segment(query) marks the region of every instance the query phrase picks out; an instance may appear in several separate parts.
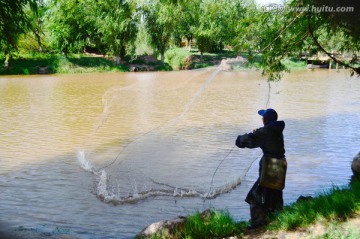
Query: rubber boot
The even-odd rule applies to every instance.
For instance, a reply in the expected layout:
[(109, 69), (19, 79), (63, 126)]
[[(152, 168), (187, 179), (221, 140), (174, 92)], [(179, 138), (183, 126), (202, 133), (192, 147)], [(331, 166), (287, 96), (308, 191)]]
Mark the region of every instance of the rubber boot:
[(265, 211), (262, 205), (251, 204), (250, 207), (250, 211), (251, 221), (250, 219), (251, 224), (250, 228), (256, 228), (264, 225), (265, 223), (266, 218)]

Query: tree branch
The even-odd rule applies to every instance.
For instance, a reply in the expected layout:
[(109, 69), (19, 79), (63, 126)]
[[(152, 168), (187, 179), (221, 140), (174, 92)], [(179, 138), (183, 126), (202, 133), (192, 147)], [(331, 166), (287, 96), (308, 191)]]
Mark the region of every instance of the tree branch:
[(345, 66), (353, 70), (359, 75), (360, 75), (360, 67), (354, 67), (340, 60), (339, 60), (330, 53), (324, 49), (318, 41), (314, 34), (314, 32), (311, 26), (310, 21), (310, 15), (308, 18), (308, 27), (310, 35), (313, 41), (317, 47), (327, 55), (335, 62)]
[(261, 52), (265, 51), (268, 47), (274, 43), (282, 34), (283, 32), (293, 24), (298, 17), (301, 17), (299, 16), (305, 12), (300, 12), (289, 24), (285, 24), (287, 25), (282, 29), (279, 32), (275, 38), (265, 47), (261, 50), (259, 51)]

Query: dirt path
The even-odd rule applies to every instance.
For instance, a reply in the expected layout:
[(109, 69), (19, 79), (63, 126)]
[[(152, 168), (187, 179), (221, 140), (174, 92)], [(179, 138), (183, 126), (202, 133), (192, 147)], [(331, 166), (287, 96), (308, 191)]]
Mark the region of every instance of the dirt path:
[(302, 228), (292, 231), (276, 231), (278, 232), (267, 231), (263, 229), (255, 229), (246, 231), (243, 237), (231, 237), (227, 239), (299, 239), (332, 238), (336, 239), (339, 238), (360, 238), (360, 214), (357, 214), (355, 217), (351, 218), (346, 221), (342, 222), (334, 221), (320, 221), (315, 224), (310, 226), (306, 228)]

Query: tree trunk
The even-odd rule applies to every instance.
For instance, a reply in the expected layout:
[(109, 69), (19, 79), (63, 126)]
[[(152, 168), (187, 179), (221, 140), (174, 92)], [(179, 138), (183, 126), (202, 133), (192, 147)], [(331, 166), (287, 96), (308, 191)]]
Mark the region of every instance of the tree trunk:
[(126, 52), (126, 48), (123, 44), (120, 48), (120, 54), (119, 52), (120, 61), (123, 60), (125, 60)]
[(9, 62), (7, 57), (6, 57), (4, 62), (4, 66), (5, 68), (9, 68)]
[(189, 52), (191, 52), (191, 45), (193, 37), (192, 35), (187, 35), (187, 38), (186, 36), (188, 45)]
[(67, 58), (68, 54), (68, 47), (66, 46), (63, 50), (64, 57)]
[(41, 35), (37, 34), (37, 40), (39, 48), (39, 51), (42, 52), (43, 52), (43, 50), (40, 36)]
[(200, 60), (202, 64), (203, 62), (203, 52), (201, 50)]
[(120, 56), (116, 56), (116, 65), (120, 65), (121, 61), (121, 60)]
[(166, 63), (164, 62), (165, 58), (164, 53), (161, 53), (161, 60), (162, 64)]
[(9, 49), (5, 51), (5, 57), (4, 66), (6, 69), (10, 69), (12, 61), (12, 55), (10, 50)]
[[(43, 52), (42, 44), (41, 39), (41, 35), (40, 37), (41, 31), (41, 22), (38, 18), (37, 23), (38, 21), (37, 28), (35, 31), (35, 34), (36, 36), (39, 48), (39, 51), (42, 52)], [(39, 4), (41, 4), (41, 1), (39, 1)]]

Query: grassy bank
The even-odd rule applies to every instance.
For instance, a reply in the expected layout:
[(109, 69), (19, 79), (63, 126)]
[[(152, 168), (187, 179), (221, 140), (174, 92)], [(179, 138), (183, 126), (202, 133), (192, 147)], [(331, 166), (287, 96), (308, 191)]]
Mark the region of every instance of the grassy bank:
[[(83, 55), (70, 55), (67, 57), (57, 54), (29, 54), (27, 55), (23, 55), (15, 56), (9, 68), (0, 67), (0, 74), (3, 75), (15, 75), (13, 74), (23, 75), (44, 73), (48, 74), (59, 73), (86, 73), (97, 72), (120, 71), (128, 71), (128, 67), (121, 65), (115, 65), (112, 61), (102, 57), (95, 57)], [(4, 57), (2, 58), (0, 57), (1, 62), (4, 62)]]
[(218, 65), (223, 57), (232, 57), (231, 53), (225, 52), (221, 54), (204, 54), (203, 61), (200, 61), (200, 55), (195, 51), (189, 52), (188, 50), (181, 48), (174, 48), (167, 51), (165, 57), (165, 64), (161, 63), (160, 59), (150, 56), (140, 56), (135, 59), (126, 59), (121, 65), (116, 65), (114, 59), (109, 57), (80, 54), (70, 54), (66, 57), (60, 54), (42, 54), (38, 53), (30, 54), (21, 54), (14, 56), (10, 67), (4, 67), (5, 56), (0, 54), (0, 75), (19, 75), (42, 74), (52, 74), (56, 73), (65, 74), (103, 72), (126, 72), (131, 70), (135, 66), (137, 71), (165, 71), (201, 68), (211, 66)]
[(204, 53), (201, 61), (201, 54), (197, 49), (193, 49), (190, 51), (186, 48), (173, 48), (168, 50), (165, 54), (165, 60), (172, 68), (177, 70), (186, 69), (195, 69), (219, 65), (222, 59), (229, 58), (235, 58), (236, 54), (232, 51), (225, 50), (220, 53)]
[(296, 58), (287, 58), (283, 60), (282, 59), (282, 63), (287, 66), (290, 70), (301, 69), (306, 69), (307, 67), (306, 61), (300, 60)]
[[(139, 56), (135, 59), (127, 58), (121, 65), (116, 65), (113, 58), (101, 56), (80, 54), (71, 54), (66, 57), (59, 54), (42, 54), (38, 53), (30, 54), (22, 54), (14, 56), (9, 68), (1, 66), (5, 60), (5, 56), (0, 55), (0, 75), (8, 75), (51, 74), (58, 73), (65, 74), (103, 72), (124, 72), (129, 71), (135, 67), (137, 71), (165, 71), (178, 70), (195, 69), (219, 65), (222, 59), (233, 58), (237, 56), (233, 51), (224, 50), (223, 52), (215, 54), (209, 53), (204, 53), (202, 59), (200, 53), (196, 48), (190, 51), (186, 48), (170, 48), (165, 54), (165, 64), (162, 64), (159, 57), (155, 58), (151, 56)], [(283, 63), (287, 65), (289, 69), (299, 69), (306, 67), (305, 63), (296, 59), (286, 59)], [(234, 65), (234, 70), (237, 70), (238, 66)], [(241, 69), (245, 66), (240, 66)]]
[(274, 216), (272, 223), (267, 228), (277, 230), (283, 229), (286, 230), (292, 230), (301, 227), (305, 227), (316, 221), (321, 220), (333, 221), (334, 220), (345, 220), (353, 215), (360, 210), (360, 182), (355, 182), (348, 188), (342, 188), (334, 187), (330, 192), (322, 194), (308, 201), (296, 203), (288, 207), (286, 207), (284, 211)]
[(319, 236), (313, 238), (359, 238), (360, 230), (350, 230), (346, 231), (340, 224), (357, 215), (360, 211), (360, 181), (355, 181), (350, 186), (342, 188), (336, 187), (315, 197), (299, 202), (297, 202), (285, 207), (283, 211), (269, 216), (269, 224), (262, 228), (255, 230), (248, 229), (249, 222), (237, 222), (225, 211), (214, 211), (210, 217), (203, 217), (200, 213), (196, 213), (188, 217), (183, 227), (171, 235), (164, 235), (160, 233), (151, 237), (152, 239), (169, 238), (184, 238), (188, 239), (207, 238), (228, 238), (232, 236), (239, 238), (245, 237), (248, 238), (253, 238), (252, 236), (257, 235), (256, 238), (272, 238), (272, 236), (266, 237), (262, 237), (258, 234), (270, 233), (275, 233), (281, 230), (287, 232), (293, 232), (297, 230), (305, 231), (303, 229), (320, 222), (325, 226), (325, 230), (322, 231)]

